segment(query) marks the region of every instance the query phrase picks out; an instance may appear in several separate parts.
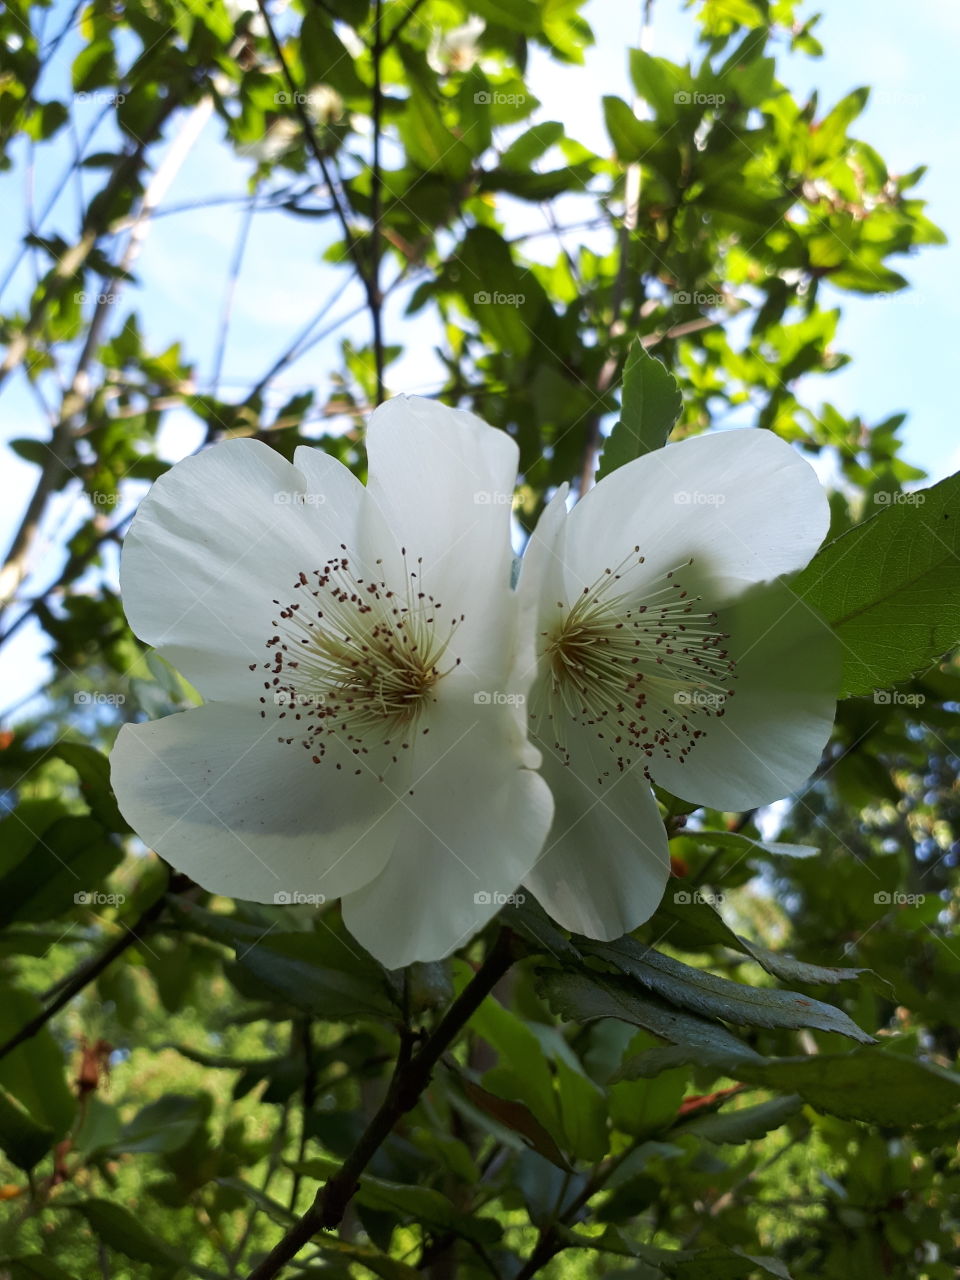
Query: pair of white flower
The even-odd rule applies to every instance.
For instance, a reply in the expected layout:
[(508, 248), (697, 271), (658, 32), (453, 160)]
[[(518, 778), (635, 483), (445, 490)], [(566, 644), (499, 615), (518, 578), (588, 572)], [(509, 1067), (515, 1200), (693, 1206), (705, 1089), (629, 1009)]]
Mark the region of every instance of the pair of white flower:
[(666, 836), (649, 780), (690, 801), (733, 811), (778, 799), (802, 783), (815, 768), (832, 723), (836, 682), (832, 636), (783, 586), (749, 590), (805, 565), (829, 524), (827, 502), (811, 467), (789, 446), (763, 430), (729, 431), (666, 447), (614, 471), (568, 512), (564, 492), (551, 501), (526, 549), (516, 590), (512, 589), (511, 503), (519, 459), (514, 441), (470, 414), (421, 399), (396, 398), (376, 411), (368, 424), (368, 485), (319, 449), (298, 448), (294, 465), (256, 440), (229, 441), (179, 463), (152, 487), (127, 535), (122, 562), (122, 596), (132, 628), (196, 685), (206, 705), (122, 730), (113, 754), (113, 782), (122, 811), (146, 844), (212, 892), (262, 902), (341, 897), (346, 925), (388, 967), (442, 957), (467, 940), (523, 885), (566, 928), (597, 938), (614, 938), (648, 918), (659, 902), (670, 870)]

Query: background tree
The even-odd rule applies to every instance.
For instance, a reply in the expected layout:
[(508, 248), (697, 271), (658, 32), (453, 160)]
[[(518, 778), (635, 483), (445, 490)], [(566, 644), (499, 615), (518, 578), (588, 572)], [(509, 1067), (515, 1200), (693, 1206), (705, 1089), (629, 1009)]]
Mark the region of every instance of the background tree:
[[(788, 0), (707, 0), (697, 7), (697, 44), (683, 65), (631, 49), (632, 100), (603, 98), (610, 148), (594, 154), (566, 121), (544, 120), (527, 79), (534, 53), (567, 65), (572, 99), (590, 30), (580, 0), (306, 0), (248, 8), (218, 0), (54, 5), (11, 2), (1, 15), (0, 138), (28, 187), (27, 231), (4, 277), (2, 391), (30, 398), (48, 434), (10, 442), (37, 474), (0, 574), (5, 646), (33, 636), (48, 647), (56, 677), (12, 718), (2, 740), (0, 850), (0, 1200), (0, 1276), (40, 1278), (320, 1275), (747, 1277), (953, 1277), (958, 1263), (956, 1112), (956, 715), (960, 686), (949, 652), (957, 634), (956, 484), (905, 493), (923, 475), (900, 459), (901, 415), (873, 425), (798, 399), (798, 379), (839, 369), (837, 292), (885, 295), (905, 288), (901, 256), (943, 239), (912, 192), (923, 170), (894, 175), (872, 147), (852, 136), (867, 90), (830, 105), (796, 101), (777, 75), (785, 48), (816, 56), (815, 19)], [(550, 492), (655, 445), (660, 424), (627, 420), (608, 446), (628, 351), (635, 339), (677, 376), (685, 405), (673, 439), (730, 423), (774, 431), (833, 469), (833, 537), (858, 529), (795, 584), (839, 629), (847, 658), (835, 740), (810, 788), (774, 814), (689, 813), (664, 796), (678, 877), (656, 917), (603, 966), (525, 903), (451, 962), (387, 974), (346, 936), (336, 912), (212, 900), (137, 844), (111, 799), (104, 753), (122, 720), (165, 714), (192, 701), (192, 691), (129, 633), (116, 591), (116, 552), (136, 498), (184, 449), (239, 435), (260, 437), (288, 457), (300, 442), (318, 443), (363, 475), (362, 419), (386, 394), (423, 389), (513, 434), (522, 452), (518, 524), (529, 531)], [(177, 217), (186, 247), (206, 210), (167, 199), (171, 182), (208, 134), (250, 174), (225, 297), (181, 299), (215, 336), (209, 379), (186, 343), (151, 347), (150, 296), (137, 290), (137, 254), (161, 218)], [(306, 224), (337, 280), (312, 317), (234, 396), (224, 375), (235, 297), (265, 218), (278, 238)], [(321, 385), (287, 397), (276, 384), (317, 349), (327, 364)]]

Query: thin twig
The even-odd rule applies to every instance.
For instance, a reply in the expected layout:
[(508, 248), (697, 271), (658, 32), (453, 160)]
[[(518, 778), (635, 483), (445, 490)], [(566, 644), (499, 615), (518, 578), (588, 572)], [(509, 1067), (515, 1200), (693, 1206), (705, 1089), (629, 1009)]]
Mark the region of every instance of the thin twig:
[[(150, 929), (162, 913), (166, 905), (166, 896), (162, 895), (144, 910), (132, 926), (124, 925), (122, 934), (100, 954), (83, 963), (63, 985), (53, 1001), (0, 1047), (0, 1060), (41, 1031), (58, 1012), (111, 965), (127, 949), (141, 940), (142, 935)], [(170, 886), (170, 892), (181, 892), (193, 883), (187, 877), (173, 876)]]

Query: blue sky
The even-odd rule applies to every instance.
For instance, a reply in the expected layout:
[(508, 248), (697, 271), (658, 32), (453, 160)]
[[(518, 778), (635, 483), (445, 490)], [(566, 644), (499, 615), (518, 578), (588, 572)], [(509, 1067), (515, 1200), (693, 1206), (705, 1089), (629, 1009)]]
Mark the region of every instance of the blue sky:
[[(960, 438), (953, 424), (954, 335), (957, 329), (960, 220), (955, 158), (960, 152), (960, 122), (954, 109), (954, 76), (960, 57), (960, 8), (922, 2), (909, 12), (887, 0), (825, 0), (818, 35), (826, 50), (825, 58), (784, 57), (779, 74), (800, 98), (816, 87), (825, 106), (859, 85), (872, 85), (872, 99), (853, 131), (878, 148), (894, 172), (931, 165), (917, 193), (930, 202), (929, 214), (948, 234), (951, 244), (894, 262), (914, 287), (897, 297), (871, 299), (835, 294), (844, 311), (837, 346), (853, 356), (853, 364), (828, 378), (811, 379), (804, 394), (812, 406), (827, 398), (846, 414), (858, 412), (869, 422), (906, 409), (905, 457), (938, 479), (960, 467)], [(118, 319), (135, 305), (149, 344), (156, 351), (180, 339), (202, 385), (210, 383), (217, 325), (242, 214), (239, 207), (220, 206), (157, 219), (137, 267), (138, 282), (118, 308)], [(226, 398), (242, 395), (325, 301), (342, 277), (319, 259), (330, 234), (329, 224), (277, 214), (259, 215), (254, 221), (234, 305), (221, 389)], [(528, 79), (541, 104), (538, 118), (562, 120), (571, 134), (603, 154), (609, 149), (600, 111), (601, 95), (613, 92), (630, 99), (626, 51), (637, 35), (623, 23), (626, 6), (607, 0), (591, 0), (586, 10), (598, 40), (582, 69), (561, 67), (535, 52)], [(219, 143), (219, 124), (211, 119), (168, 192), (167, 206), (226, 194), (242, 195), (253, 163), (234, 158)], [(388, 377), (392, 391), (432, 391), (442, 379), (428, 350), (435, 334), (418, 319), (412, 329), (397, 298), (386, 310), (387, 337), (417, 338)], [(42, 634), (26, 626), (0, 657), (0, 710), (23, 697), (46, 676)], [(361, 316), (286, 371), (275, 387), (277, 402), (310, 386), (326, 387), (342, 336), (367, 341), (367, 323)], [(683, 61), (692, 49), (693, 18), (674, 1), (657, 0), (650, 46), (653, 53)], [(34, 482), (35, 470), (5, 449), (0, 490), (0, 540), (6, 546)], [(0, 175), (0, 272), (4, 272), (23, 230), (24, 172), (17, 166)], [(1, 439), (49, 434), (33, 400), (19, 378), (3, 388)], [(53, 507), (35, 564), (37, 585), (56, 575), (58, 542), (81, 515), (72, 486)], [(162, 442), (173, 459), (194, 447), (199, 431), (187, 414), (171, 414)], [(69, 236), (77, 224), (76, 192), (68, 186), (49, 224)], [(58, 179), (63, 156), (33, 176), (38, 208)], [(543, 223), (535, 206), (511, 212), (511, 229), (531, 229)], [(23, 299), (31, 276), (25, 267), (3, 300)], [(361, 299), (349, 289), (331, 311), (331, 319), (349, 312)], [(47, 29), (57, 31), (66, 7), (57, 3)], [(132, 507), (144, 488), (133, 485), (127, 499)], [(95, 104), (83, 103), (78, 114), (92, 116)], [(56, 67), (45, 92), (56, 95)], [(79, 46), (79, 37), (64, 51), (71, 57)]]

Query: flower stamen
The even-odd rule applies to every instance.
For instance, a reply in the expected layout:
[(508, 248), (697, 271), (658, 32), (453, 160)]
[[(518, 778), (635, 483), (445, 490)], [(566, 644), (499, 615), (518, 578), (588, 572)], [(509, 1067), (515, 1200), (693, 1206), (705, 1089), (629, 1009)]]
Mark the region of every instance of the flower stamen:
[[(421, 558), (411, 570), (403, 549), (404, 591), (394, 591), (380, 575), (367, 579), (354, 573), (346, 545), (341, 544), (341, 553), (310, 573), (301, 571), (293, 587), (302, 598), (280, 607), (275, 633), (266, 643), (272, 659), (263, 665), (269, 673), (260, 702), (265, 705), (270, 698), (280, 707), (279, 720), (291, 716), (299, 731), (278, 741), (289, 744), (298, 739), (317, 764), (323, 760), (331, 734), (348, 745), (355, 756), (368, 756), (371, 746), (395, 747), (394, 764), (399, 758), (396, 752), (408, 749), (423, 712), (435, 698), (435, 686), (461, 661), (458, 657), (444, 670), (441, 665), (462, 615), (441, 626), (441, 603), (423, 589)], [(375, 575), (381, 574), (382, 560), (376, 560)]]
[[(658, 752), (682, 763), (704, 733), (702, 717), (721, 717), (733, 690), (736, 668), (725, 645), (729, 637), (717, 630), (717, 615), (702, 606), (702, 598), (688, 591), (676, 575), (692, 568), (693, 558), (638, 587), (628, 588), (622, 580), (645, 562), (637, 546), (616, 569), (608, 569), (569, 606), (558, 601), (562, 620), (542, 637), (547, 677), (531, 712), (531, 721), (543, 741), (554, 737), (554, 748), (568, 764), (571, 756), (563, 740), (565, 720), (594, 728), (597, 736), (612, 751), (619, 773), (630, 769), (639, 757), (648, 760)], [(600, 784), (611, 773), (603, 769)], [(546, 731), (545, 720), (551, 722), (552, 732)]]

